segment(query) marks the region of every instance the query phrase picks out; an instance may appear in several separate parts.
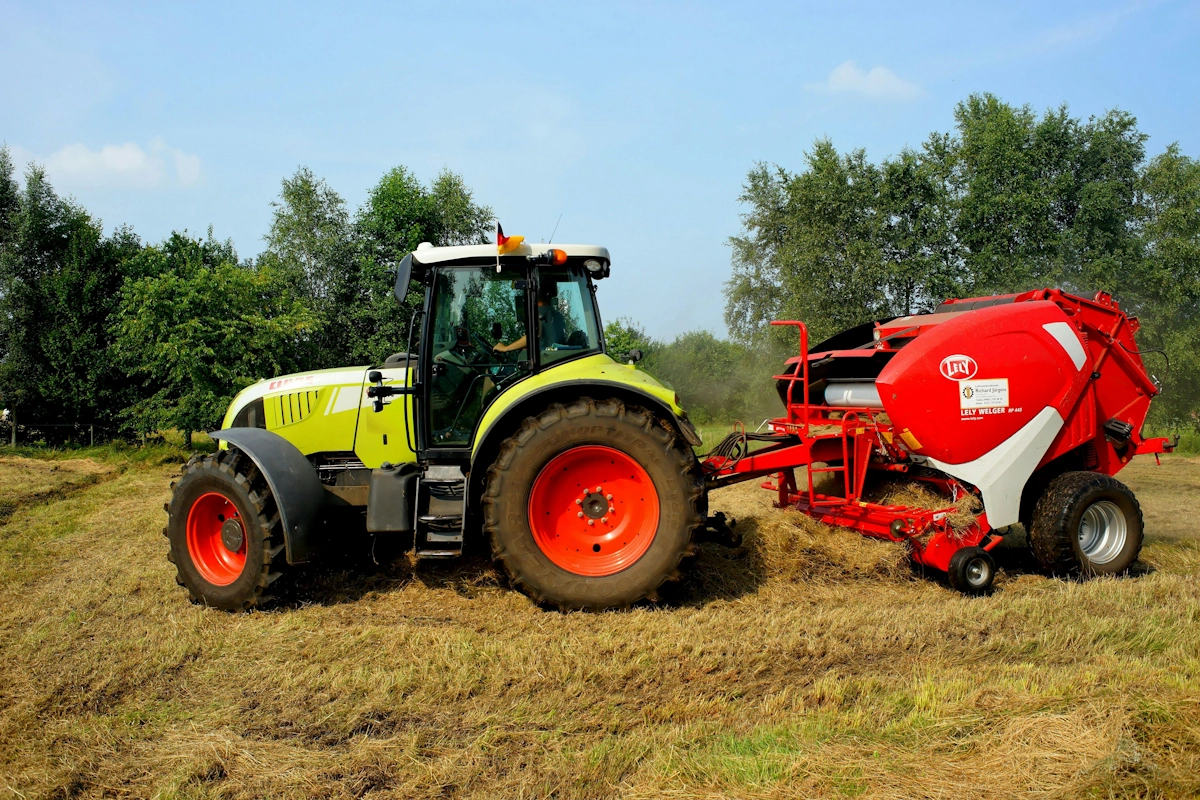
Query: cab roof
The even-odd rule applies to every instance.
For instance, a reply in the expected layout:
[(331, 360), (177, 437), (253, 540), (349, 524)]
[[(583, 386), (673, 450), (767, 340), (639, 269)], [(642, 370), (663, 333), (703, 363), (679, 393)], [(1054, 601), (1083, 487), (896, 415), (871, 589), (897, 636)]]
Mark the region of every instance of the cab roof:
[[(467, 245), (435, 247), (429, 243), (421, 243), (413, 254), (413, 260), (424, 265), (478, 258), (496, 258), (498, 247), (494, 244)], [(535, 243), (523, 242), (514, 250), (504, 255), (509, 256), (522, 256), (541, 255), (552, 249), (565, 251), (569, 257), (591, 258), (607, 262), (611, 261), (607, 248), (595, 245)]]

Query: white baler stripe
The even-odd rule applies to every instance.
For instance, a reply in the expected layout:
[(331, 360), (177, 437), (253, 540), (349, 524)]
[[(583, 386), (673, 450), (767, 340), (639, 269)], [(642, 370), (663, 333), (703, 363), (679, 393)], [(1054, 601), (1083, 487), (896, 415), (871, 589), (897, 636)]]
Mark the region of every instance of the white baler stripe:
[(1047, 323), (1042, 326), (1046, 331), (1057, 340), (1071, 358), (1077, 370), (1082, 369), (1086, 361), (1085, 351), (1073, 326), (1067, 322), (1058, 321), (1058, 322)]
[(948, 464), (929, 457), (928, 463), (937, 469), (976, 486), (981, 492), (989, 524), (995, 529), (1018, 523), (1021, 497), (1026, 483), (1063, 426), (1064, 420), (1054, 407), (1047, 406), (1027, 424), (998, 446), (977, 459), (961, 464)]

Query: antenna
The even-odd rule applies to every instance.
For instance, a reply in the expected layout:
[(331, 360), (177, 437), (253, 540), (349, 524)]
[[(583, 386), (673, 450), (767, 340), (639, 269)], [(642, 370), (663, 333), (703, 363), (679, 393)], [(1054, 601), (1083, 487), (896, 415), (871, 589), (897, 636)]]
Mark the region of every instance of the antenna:
[(553, 237), (557, 230), (557, 228), (562, 218), (561, 212), (558, 220), (555, 225), (549, 240), (547, 243), (552, 243)]

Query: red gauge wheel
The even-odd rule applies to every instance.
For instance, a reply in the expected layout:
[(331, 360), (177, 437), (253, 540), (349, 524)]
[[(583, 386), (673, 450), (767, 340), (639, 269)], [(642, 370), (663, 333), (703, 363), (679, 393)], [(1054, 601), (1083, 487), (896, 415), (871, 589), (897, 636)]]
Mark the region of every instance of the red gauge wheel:
[(555, 565), (574, 574), (586, 576), (607, 576), (622, 571), (637, 561), (652, 544), (659, 524), (660, 511), (658, 494), (648, 473), (638, 462), (622, 451), (606, 446), (591, 445), (571, 448), (552, 459), (538, 474), (530, 492), (528, 509), (530, 528), (537, 546)]
[(210, 491), (198, 497), (192, 505), (187, 517), (186, 532), (188, 552), (196, 569), (205, 580), (216, 586), (227, 586), (236, 581), (246, 567), (247, 547), (245, 527), (234, 504), (222, 494)]

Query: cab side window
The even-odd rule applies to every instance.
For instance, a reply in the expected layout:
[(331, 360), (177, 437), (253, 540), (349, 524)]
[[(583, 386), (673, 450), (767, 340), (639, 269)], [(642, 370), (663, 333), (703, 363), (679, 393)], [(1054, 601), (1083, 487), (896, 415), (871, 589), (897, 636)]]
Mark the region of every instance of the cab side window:
[(547, 365), (586, 353), (600, 352), (600, 338), (593, 300), (586, 279), (579, 270), (566, 268), (558, 270), (541, 269), (539, 277), (537, 319), (538, 323), (538, 346), (542, 366)]

